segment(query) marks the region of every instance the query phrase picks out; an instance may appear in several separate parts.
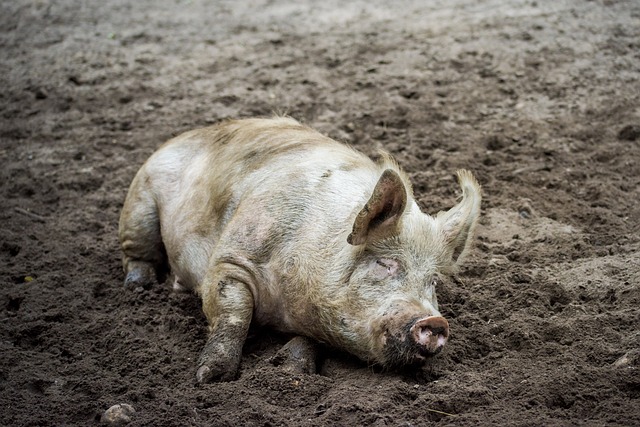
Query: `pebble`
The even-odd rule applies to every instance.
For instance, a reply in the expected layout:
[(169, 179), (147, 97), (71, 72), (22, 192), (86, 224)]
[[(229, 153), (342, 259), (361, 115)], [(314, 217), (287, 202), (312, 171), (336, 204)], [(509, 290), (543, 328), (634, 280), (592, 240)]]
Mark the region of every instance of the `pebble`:
[(640, 139), (640, 125), (627, 125), (620, 130), (618, 134), (618, 140), (634, 141)]
[(640, 358), (640, 349), (633, 349), (622, 356), (613, 363), (613, 366), (617, 368), (624, 368), (637, 365)]
[(124, 403), (114, 405), (105, 411), (101, 418), (101, 422), (109, 425), (118, 426), (126, 424), (131, 421), (131, 416), (136, 412), (134, 408), (128, 404)]

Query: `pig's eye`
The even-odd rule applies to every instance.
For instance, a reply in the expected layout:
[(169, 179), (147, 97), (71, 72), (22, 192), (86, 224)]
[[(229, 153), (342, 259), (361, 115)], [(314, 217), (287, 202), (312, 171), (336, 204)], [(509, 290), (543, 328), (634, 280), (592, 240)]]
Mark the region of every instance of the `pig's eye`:
[(391, 267), (390, 263), (386, 260), (378, 259), (377, 261), (376, 259), (376, 264), (390, 270), (391, 268)]
[(433, 290), (441, 285), (441, 280), (440, 278), (436, 276), (431, 279), (430, 286)]
[(374, 274), (379, 277), (384, 277), (391, 276), (395, 275), (398, 271), (399, 266), (397, 261), (392, 259), (384, 258), (380, 258), (375, 261), (374, 269)]

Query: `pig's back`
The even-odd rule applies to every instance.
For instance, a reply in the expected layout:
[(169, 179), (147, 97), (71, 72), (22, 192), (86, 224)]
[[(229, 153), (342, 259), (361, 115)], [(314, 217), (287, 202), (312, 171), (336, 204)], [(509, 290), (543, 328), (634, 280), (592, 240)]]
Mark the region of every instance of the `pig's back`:
[[(161, 222), (162, 238), (172, 268), (185, 285), (193, 287), (201, 282), (212, 254), (221, 237), (232, 238), (234, 243), (246, 240), (247, 251), (259, 247), (276, 232), (280, 235), (293, 232), (307, 221), (324, 222), (308, 233), (320, 235), (327, 232), (326, 228), (336, 227), (335, 221), (351, 214), (366, 194), (365, 187), (373, 188), (377, 179), (376, 165), (367, 157), (288, 118), (229, 121), (216, 126), (190, 131), (171, 140), (153, 155), (144, 167), (156, 199)], [(235, 228), (252, 230), (250, 235), (239, 236)]]

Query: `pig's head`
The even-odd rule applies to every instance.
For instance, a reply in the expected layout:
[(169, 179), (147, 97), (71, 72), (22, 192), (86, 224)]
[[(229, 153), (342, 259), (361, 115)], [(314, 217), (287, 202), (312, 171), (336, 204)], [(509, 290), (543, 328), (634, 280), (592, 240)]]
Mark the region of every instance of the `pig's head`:
[(364, 359), (387, 366), (421, 363), (431, 356), (440, 352), (449, 338), (449, 326), (438, 310), (436, 290), (442, 278), (455, 272), (471, 242), (479, 215), (481, 196), (480, 187), (471, 173), (465, 170), (458, 171), (457, 175), (462, 191), (462, 199), (455, 207), (432, 216), (421, 212), (413, 198), (407, 178), (392, 167), (384, 171), (368, 201), (355, 218), (348, 243), (357, 249), (356, 263), (351, 266), (348, 287), (348, 309), (341, 321), (344, 329), (347, 347)]

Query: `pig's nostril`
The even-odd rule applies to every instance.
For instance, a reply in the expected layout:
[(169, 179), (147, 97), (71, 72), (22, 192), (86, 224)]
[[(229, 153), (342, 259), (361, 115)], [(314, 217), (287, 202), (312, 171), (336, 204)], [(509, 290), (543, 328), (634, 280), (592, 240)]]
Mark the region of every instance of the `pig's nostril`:
[(432, 316), (417, 321), (411, 328), (411, 332), (416, 343), (432, 351), (435, 351), (444, 345), (449, 335), (449, 328), (447, 320), (439, 316)]
[(433, 317), (427, 318), (426, 327), (430, 329), (435, 334), (441, 335), (448, 339), (449, 331), (449, 327), (448, 322), (445, 318), (437, 316), (439, 317)]
[(448, 335), (448, 331), (446, 327), (444, 326), (438, 325), (434, 325), (436, 326), (426, 326), (422, 328), (431, 331), (431, 333), (439, 335), (447, 336)]

